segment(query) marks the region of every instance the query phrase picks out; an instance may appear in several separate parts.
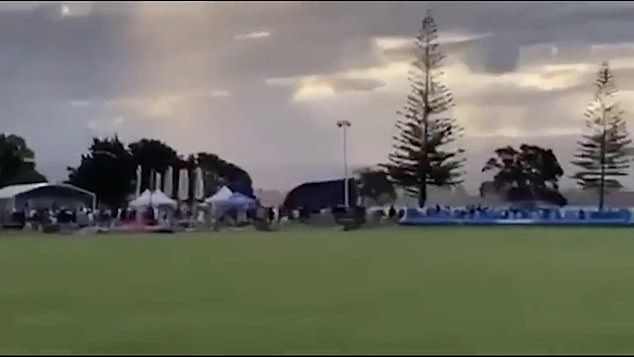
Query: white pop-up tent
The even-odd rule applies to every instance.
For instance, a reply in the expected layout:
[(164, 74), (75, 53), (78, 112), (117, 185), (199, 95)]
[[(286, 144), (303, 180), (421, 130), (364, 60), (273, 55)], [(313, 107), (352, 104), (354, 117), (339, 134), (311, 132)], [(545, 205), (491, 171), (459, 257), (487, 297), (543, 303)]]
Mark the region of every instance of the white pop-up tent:
[(233, 193), (227, 186), (223, 186), (213, 195), (207, 198), (204, 202), (207, 204), (212, 204), (217, 203), (224, 202), (230, 198), (233, 194)]
[(173, 200), (166, 195), (162, 192), (158, 190), (152, 192), (146, 189), (139, 197), (132, 201), (131, 201), (129, 205), (136, 208), (145, 208), (149, 207), (160, 208), (171, 208), (175, 209), (177, 206), (177, 202)]
[(217, 219), (222, 214), (224, 210), (222, 208), (223, 203), (227, 201), (233, 194), (233, 193), (227, 186), (223, 186), (213, 195), (209, 197), (204, 200), (203, 205), (208, 207), (208, 213), (212, 219)]
[(232, 192), (228, 187), (224, 186), (213, 195), (205, 200), (205, 204), (209, 206), (215, 214), (219, 214), (224, 211), (231, 210), (245, 211), (249, 209), (257, 206), (256, 200), (237, 192)]

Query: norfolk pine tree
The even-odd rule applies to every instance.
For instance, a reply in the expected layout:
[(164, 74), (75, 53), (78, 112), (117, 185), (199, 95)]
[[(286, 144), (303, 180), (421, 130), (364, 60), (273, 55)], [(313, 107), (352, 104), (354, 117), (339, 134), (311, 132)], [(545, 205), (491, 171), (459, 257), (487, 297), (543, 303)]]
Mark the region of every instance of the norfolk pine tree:
[(596, 91), (593, 100), (588, 106), (585, 113), (586, 121), (586, 132), (582, 135), (582, 139), (577, 144), (578, 150), (572, 163), (581, 169), (573, 177), (582, 189), (598, 189), (598, 209), (603, 210), (606, 191), (623, 188), (622, 183), (616, 178), (627, 176), (626, 170), (630, 167), (631, 143), (622, 111), (618, 107), (616, 98), (617, 88), (614, 81), (614, 75), (605, 61), (599, 69), (595, 82)]
[(462, 135), (462, 129), (448, 112), (453, 105), (453, 97), (448, 88), (439, 82), (439, 78), (442, 74), (441, 69), (445, 57), (441, 52), (438, 42), (437, 26), (429, 11), (422, 22), (422, 27), (415, 39), (416, 55), (409, 78), (411, 90), (403, 110), (397, 112), (402, 118), (397, 121), (396, 126), (399, 133), (393, 138), (394, 142), (392, 151), (388, 157), (388, 163), (382, 166), (386, 169), (391, 181), (412, 196), (417, 196), (419, 207), (423, 207), (427, 199), (427, 185), (444, 186), (462, 183), (463, 149), (447, 148)]

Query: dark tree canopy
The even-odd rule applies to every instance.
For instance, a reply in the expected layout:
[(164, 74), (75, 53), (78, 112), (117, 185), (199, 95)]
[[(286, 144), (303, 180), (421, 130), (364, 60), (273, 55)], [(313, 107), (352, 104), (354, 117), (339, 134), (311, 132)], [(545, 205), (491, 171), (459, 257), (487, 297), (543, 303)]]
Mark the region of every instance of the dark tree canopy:
[(141, 190), (149, 188), (151, 181), (151, 173), (166, 174), (168, 167), (173, 167), (173, 194), (176, 195), (179, 184), (179, 169), (186, 169), (189, 173), (189, 195), (190, 199), (194, 197), (195, 167), (200, 166), (202, 170), (206, 196), (213, 194), (221, 185), (226, 184), (233, 190), (239, 189), (244, 193), (252, 196), (253, 192), (251, 179), (248, 173), (236, 165), (226, 161), (214, 154), (201, 152), (195, 155), (180, 156), (175, 149), (160, 141), (152, 139), (144, 139), (126, 146), (115, 136), (114, 138), (94, 139), (87, 154), (82, 155), (81, 164), (76, 168), (69, 168), (69, 177), (68, 182), (88, 190), (96, 194), (100, 203), (114, 208), (123, 206), (134, 192), (136, 183), (136, 170), (139, 165), (143, 168), (142, 175)]
[(626, 122), (615, 98), (617, 90), (614, 80), (614, 76), (607, 63), (603, 63), (597, 74), (595, 82), (595, 94), (585, 113), (586, 130), (581, 140), (577, 142), (577, 152), (572, 163), (580, 169), (573, 177), (579, 186), (585, 189), (596, 189), (598, 193), (598, 205), (601, 210), (604, 204), (605, 192), (609, 190), (617, 190), (624, 187), (618, 178), (627, 176), (627, 170), (630, 166), (632, 141), (626, 127)]
[(19, 136), (11, 134), (8, 135), (0, 134), (0, 186), (19, 184), (45, 182), (47, 181), (45, 177), (37, 171), (34, 163), (35, 156), (32, 150), (28, 146), (23, 138)]
[(36, 170), (35, 163), (33, 162), (25, 162), (21, 169), (12, 177), (5, 181), (6, 185), (21, 184), (26, 184), (48, 182), (47, 178), (42, 174)]
[[(139, 141), (128, 145), (129, 150), (135, 166), (141, 166), (142, 170), (141, 191), (150, 188), (150, 184), (153, 180), (152, 173), (156, 173), (165, 174), (168, 167), (177, 165), (179, 158), (177, 152), (168, 145), (160, 141), (152, 139), (143, 139)], [(178, 176), (176, 171), (175, 177)], [(173, 182), (177, 182), (175, 178)]]
[(12, 143), (2, 134), (0, 137), (0, 184), (4, 186), (15, 177), (24, 165), (24, 158), (20, 154), (16, 146)]
[(76, 168), (68, 168), (69, 178), (67, 182), (95, 193), (99, 203), (114, 208), (124, 206), (129, 196), (133, 193), (136, 174), (136, 167), (132, 156), (123, 143), (116, 137), (102, 139), (94, 138), (87, 154), (82, 154), (80, 166)]
[[(503, 194), (508, 202), (530, 202), (541, 201), (562, 206), (567, 204), (567, 200), (559, 191), (558, 181), (564, 174), (556, 156), (552, 150), (533, 145), (522, 144), (518, 150), (510, 146), (498, 148), (495, 152), (495, 156), (489, 159), (481, 171), (495, 171), (492, 188), (497, 192)], [(481, 186), (481, 193), (485, 185)]]
[(179, 157), (175, 167), (173, 180), (175, 187), (178, 187), (179, 181), (178, 170), (183, 169), (188, 170), (189, 176), (189, 197), (193, 198), (194, 194), (195, 174), (196, 167), (200, 167), (202, 172), (204, 185), (204, 193), (205, 197), (212, 195), (222, 186), (227, 185), (233, 192), (237, 191), (249, 196), (253, 196), (252, 182), (248, 173), (238, 166), (232, 163), (226, 161), (214, 154), (205, 152), (200, 152), (195, 155), (191, 154), (186, 157)]
[(357, 184), (360, 196), (372, 199), (377, 204), (383, 204), (396, 200), (396, 192), (393, 184), (384, 170), (368, 168), (357, 171)]
[(427, 185), (443, 186), (462, 183), (463, 150), (451, 147), (462, 134), (462, 129), (449, 112), (453, 104), (453, 96), (447, 87), (440, 83), (441, 69), (445, 57), (440, 50), (436, 24), (429, 12), (422, 22), (422, 27), (415, 40), (416, 56), (410, 76), (411, 92), (402, 111), (398, 112), (402, 117), (395, 126), (400, 133), (394, 137), (393, 151), (389, 156), (389, 163), (384, 166), (392, 182), (401, 187), (410, 195), (418, 196), (419, 206), (423, 207), (427, 199)]
[(214, 193), (223, 185), (228, 185), (232, 190), (237, 191), (249, 196), (253, 196), (252, 180), (250, 176), (245, 170), (234, 164), (226, 161), (214, 154), (210, 153), (201, 152), (196, 155), (196, 163), (200, 166), (203, 173), (203, 177), (205, 184), (205, 194), (210, 195)]

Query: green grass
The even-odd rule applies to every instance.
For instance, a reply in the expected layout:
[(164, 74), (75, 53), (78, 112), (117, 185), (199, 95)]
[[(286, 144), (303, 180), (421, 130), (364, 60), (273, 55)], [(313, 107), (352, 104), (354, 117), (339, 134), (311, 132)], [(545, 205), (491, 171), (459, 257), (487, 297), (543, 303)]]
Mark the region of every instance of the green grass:
[(240, 232), (139, 236), (0, 236), (0, 353), (204, 353), (215, 354), (358, 353), (367, 354), (390, 353), (634, 353), (634, 229), (508, 228), (464, 228), (397, 228), (343, 232), (327, 229), (291, 230), (272, 233)]

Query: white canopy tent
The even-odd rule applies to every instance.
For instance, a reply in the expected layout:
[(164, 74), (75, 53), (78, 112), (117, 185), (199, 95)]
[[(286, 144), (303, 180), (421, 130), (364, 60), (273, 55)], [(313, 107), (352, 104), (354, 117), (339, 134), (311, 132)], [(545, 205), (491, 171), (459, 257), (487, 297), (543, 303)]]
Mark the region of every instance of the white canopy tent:
[(207, 206), (209, 217), (213, 222), (219, 218), (223, 211), (221, 208), (223, 202), (225, 202), (234, 194), (227, 186), (222, 186), (216, 193), (209, 197), (205, 199), (201, 206)]
[(248, 210), (257, 206), (257, 201), (254, 199), (237, 192), (233, 192), (228, 187), (223, 186), (212, 196), (206, 199), (205, 203), (209, 208), (209, 212), (213, 220), (220, 218), (225, 213), (229, 211), (234, 211), (241, 217), (246, 220), (247, 209)]
[(207, 198), (204, 202), (207, 204), (212, 204), (217, 203), (224, 202), (230, 198), (233, 194), (233, 193), (227, 186), (223, 186), (213, 195)]
[(131, 207), (140, 208), (152, 207), (157, 208), (170, 208), (175, 209), (177, 206), (177, 202), (173, 200), (166, 195), (162, 192), (158, 190), (152, 192), (146, 189), (139, 197), (129, 203)]

